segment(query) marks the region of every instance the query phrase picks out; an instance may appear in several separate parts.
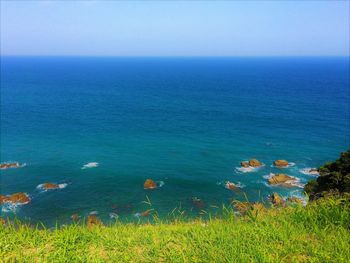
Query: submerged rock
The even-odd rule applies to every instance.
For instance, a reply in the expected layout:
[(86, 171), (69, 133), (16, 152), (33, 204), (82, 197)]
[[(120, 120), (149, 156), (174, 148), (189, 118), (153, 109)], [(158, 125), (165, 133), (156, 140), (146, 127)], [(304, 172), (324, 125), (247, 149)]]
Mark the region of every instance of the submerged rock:
[(283, 206), (285, 202), (284, 200), (278, 193), (274, 192), (274, 193), (270, 195), (270, 200), (272, 203), (273, 204), (277, 206)]
[(157, 188), (157, 184), (151, 179), (147, 179), (144, 184), (144, 189), (153, 189)]
[(246, 161), (242, 161), (241, 164), (241, 166), (246, 168), (249, 167), (249, 163)]
[(20, 167), (20, 164), (18, 162), (15, 162), (11, 163), (1, 163), (0, 165), (0, 169), (16, 168)]
[(204, 209), (206, 205), (205, 205), (204, 201), (196, 197), (193, 197), (191, 200), (192, 203), (195, 208), (200, 209)]
[(259, 160), (255, 159), (251, 159), (250, 161), (249, 159), (249, 166), (254, 167), (258, 167), (262, 166), (262, 164)]
[(71, 217), (72, 221), (76, 222), (79, 221), (80, 217), (79, 215), (75, 213), (74, 215), (73, 213)]
[(8, 196), (0, 195), (0, 204), (6, 203), (19, 204), (26, 204), (30, 202), (30, 199), (27, 194), (20, 192)]
[(90, 228), (94, 226), (100, 226), (102, 225), (102, 221), (98, 218), (96, 214), (90, 214), (87, 218), (87, 227)]
[(275, 165), (273, 166), (280, 167), (287, 167), (289, 163), (288, 161), (284, 160), (275, 160), (273, 164)]
[(268, 179), (269, 184), (274, 185), (281, 185), (290, 186), (288, 187), (293, 186), (293, 184), (296, 180), (296, 179), (292, 177), (285, 174), (276, 174), (272, 176)]

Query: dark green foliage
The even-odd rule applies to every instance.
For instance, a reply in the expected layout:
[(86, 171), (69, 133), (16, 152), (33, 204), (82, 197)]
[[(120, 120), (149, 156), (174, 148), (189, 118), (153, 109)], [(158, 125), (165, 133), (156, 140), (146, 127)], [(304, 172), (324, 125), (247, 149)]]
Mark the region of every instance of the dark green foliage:
[(316, 199), (320, 197), (328, 195), (337, 194), (343, 195), (346, 194), (350, 194), (350, 148), (347, 152), (343, 152), (338, 160), (328, 163), (323, 166), (319, 168), (320, 176), (315, 180), (310, 181), (305, 187), (305, 191), (307, 192), (311, 199)]

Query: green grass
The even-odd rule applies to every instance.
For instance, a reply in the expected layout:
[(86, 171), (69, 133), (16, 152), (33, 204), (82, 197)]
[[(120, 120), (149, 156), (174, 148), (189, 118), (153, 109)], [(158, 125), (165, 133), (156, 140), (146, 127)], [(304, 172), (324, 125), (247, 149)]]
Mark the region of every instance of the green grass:
[(339, 199), (327, 199), (312, 203), (305, 207), (272, 208), (260, 213), (253, 212), (244, 217), (236, 217), (233, 212), (229, 212), (223, 219), (213, 219), (206, 221), (197, 220), (190, 222), (179, 220), (169, 223), (158, 222), (154, 224), (125, 224), (117, 223), (112, 226), (99, 226), (89, 229), (85, 226), (77, 225), (66, 226), (55, 230), (48, 230), (29, 227), (23, 224), (0, 226), (0, 261), (7, 262), (350, 262), (350, 202)]

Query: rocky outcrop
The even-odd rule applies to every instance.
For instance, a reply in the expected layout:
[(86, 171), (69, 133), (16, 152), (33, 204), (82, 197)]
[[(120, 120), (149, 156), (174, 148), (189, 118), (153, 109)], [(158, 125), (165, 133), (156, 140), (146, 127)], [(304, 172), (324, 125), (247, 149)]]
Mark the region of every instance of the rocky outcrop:
[(144, 189), (155, 189), (157, 188), (157, 184), (151, 179), (147, 179), (144, 184)]
[(30, 199), (27, 194), (20, 192), (8, 196), (0, 195), (0, 204), (6, 203), (19, 204), (26, 204), (30, 202)]
[(57, 189), (59, 188), (59, 185), (58, 184), (50, 183), (44, 183), (43, 182), (42, 187), (44, 190)]
[(271, 201), (273, 205), (278, 206), (283, 206), (285, 202), (283, 198), (277, 193), (274, 193), (270, 195), (270, 201)]
[(241, 162), (241, 166), (245, 168), (251, 167), (255, 168), (253, 167), (261, 167), (262, 165), (262, 164), (259, 160), (255, 159), (251, 159), (248, 161), (243, 161)]
[(248, 211), (252, 211), (260, 213), (266, 210), (265, 206), (261, 203), (257, 202), (253, 203), (247, 202), (234, 201), (234, 207), (241, 215), (245, 215)]
[(304, 201), (300, 198), (293, 196), (287, 198), (287, 202), (299, 204), (302, 204), (303, 202)]
[(241, 166), (246, 168), (249, 167), (249, 163), (246, 161), (242, 161), (241, 164)]
[(0, 217), (0, 225), (6, 225), (6, 223), (5, 219), (4, 219)]
[(250, 161), (249, 159), (249, 166), (254, 167), (258, 167), (262, 166), (262, 164), (259, 160), (255, 159), (251, 159)]
[(233, 183), (228, 181), (225, 183), (225, 188), (231, 190), (237, 190), (237, 186)]
[(283, 168), (288, 166), (289, 162), (285, 160), (275, 160), (273, 164), (274, 164), (274, 166), (278, 167)]
[(96, 226), (100, 226), (102, 225), (102, 221), (98, 218), (96, 214), (90, 214), (87, 218), (87, 227), (90, 228)]
[(8, 199), (9, 198), (3, 195), (0, 195), (0, 205), (1, 205), (7, 201)]
[(274, 185), (282, 185), (290, 187), (294, 185), (292, 183), (296, 181), (296, 179), (292, 177), (285, 174), (274, 174), (276, 175), (272, 175), (268, 180), (269, 184)]
[(20, 164), (17, 162), (13, 162), (15, 163), (1, 163), (0, 165), (0, 169), (16, 168), (20, 167)]

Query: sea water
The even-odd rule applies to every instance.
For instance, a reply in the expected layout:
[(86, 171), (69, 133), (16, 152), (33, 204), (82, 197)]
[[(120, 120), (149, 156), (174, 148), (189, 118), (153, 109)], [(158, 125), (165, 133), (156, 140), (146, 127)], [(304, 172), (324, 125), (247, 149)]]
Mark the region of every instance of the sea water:
[[(303, 173), (306, 167), (317, 167), (336, 158), (350, 146), (349, 103), (349, 58), (334, 57), (258, 58), (129, 58), (57, 57), (1, 57), (1, 162), (14, 161), (25, 163), (25, 167), (1, 170), (1, 195), (24, 191), (32, 198), (29, 204), (10, 209), (2, 208), (2, 216), (12, 216), (49, 225), (69, 223), (72, 214), (76, 213), (83, 217), (94, 211), (106, 222), (113, 220), (139, 220), (135, 215), (150, 209), (165, 218), (176, 206), (195, 216), (200, 213), (191, 200), (195, 197), (205, 202), (205, 210), (215, 213), (215, 207), (236, 200), (263, 201), (274, 191), (286, 197), (292, 195), (301, 196), (303, 184), (316, 177)], [(267, 175), (282, 171), (270, 166), (275, 159), (285, 159), (295, 164), (281, 172), (297, 177), (301, 185), (290, 188), (267, 185)], [(254, 157), (264, 163), (263, 167), (247, 173), (239, 171), (240, 162)], [(37, 186), (47, 181), (66, 186), (55, 190), (43, 191)], [(155, 190), (143, 190), (143, 183), (149, 177), (163, 186)], [(226, 180), (242, 186), (235, 192), (225, 188)]]

